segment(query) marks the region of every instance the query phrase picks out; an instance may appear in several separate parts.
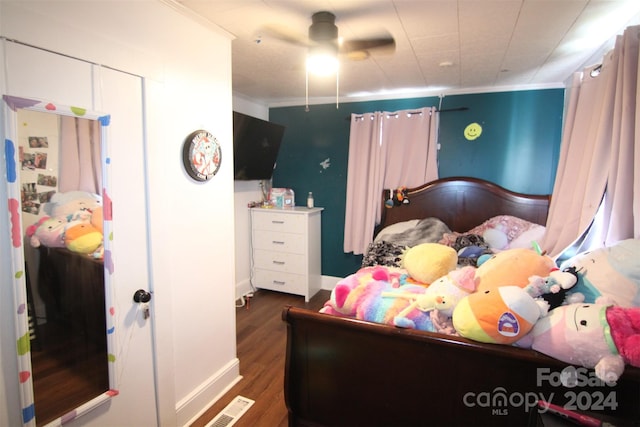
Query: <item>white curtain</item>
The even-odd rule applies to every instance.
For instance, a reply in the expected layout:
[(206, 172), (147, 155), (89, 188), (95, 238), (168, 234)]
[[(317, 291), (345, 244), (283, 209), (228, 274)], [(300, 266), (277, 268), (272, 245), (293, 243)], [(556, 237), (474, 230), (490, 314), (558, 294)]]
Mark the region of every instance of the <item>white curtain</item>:
[(623, 239), (640, 237), (640, 173), (637, 167), (640, 163), (640, 112), (637, 107), (639, 97), (638, 51), (640, 26), (626, 28), (623, 35), (617, 38), (614, 49), (606, 55), (601, 66), (587, 68), (573, 78), (567, 110), (560, 156), (547, 225), (547, 231), (541, 246), (551, 255), (556, 256), (583, 237), (588, 228), (590, 233), (584, 240), (588, 246), (581, 249), (586, 250), (594, 246), (608, 246)]
[(372, 241), (374, 227), (380, 220), (382, 191), (386, 188), (394, 189), (402, 186), (415, 187), (427, 182), (437, 179), (437, 135), (438, 117), (435, 108), (426, 108), (393, 112), (377, 112), (351, 116), (344, 238), (344, 251), (363, 254)]
[(60, 192), (79, 190), (97, 194), (102, 194), (101, 147), (100, 126), (98, 121), (68, 116), (60, 116), (60, 156), (58, 188)]

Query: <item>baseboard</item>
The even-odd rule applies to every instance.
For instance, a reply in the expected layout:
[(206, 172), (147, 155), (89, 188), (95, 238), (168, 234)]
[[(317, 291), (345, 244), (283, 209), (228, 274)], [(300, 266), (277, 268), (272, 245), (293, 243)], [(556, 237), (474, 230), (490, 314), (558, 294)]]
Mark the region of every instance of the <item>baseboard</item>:
[(342, 279), (341, 277), (329, 276), (322, 276), (321, 283), (321, 289), (326, 290), (333, 290), (338, 282)]
[(242, 297), (253, 291), (252, 285), (251, 284), (250, 279), (246, 279), (242, 281), (237, 283), (236, 284), (236, 300), (238, 300)]
[(239, 359), (235, 358), (223, 368), (203, 382), (199, 387), (195, 389), (187, 396), (179, 401), (176, 405), (177, 426), (189, 426), (236, 384), (243, 378), (239, 373)]

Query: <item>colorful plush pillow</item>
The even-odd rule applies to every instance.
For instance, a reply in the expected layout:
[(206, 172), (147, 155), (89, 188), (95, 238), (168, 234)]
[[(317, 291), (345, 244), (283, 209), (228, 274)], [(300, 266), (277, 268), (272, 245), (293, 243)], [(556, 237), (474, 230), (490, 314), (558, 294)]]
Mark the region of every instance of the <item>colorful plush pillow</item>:
[(578, 274), (578, 284), (572, 288), (572, 292), (579, 292), (585, 296), (584, 303), (595, 303), (598, 298), (605, 297), (609, 302), (622, 307), (640, 307), (640, 239), (626, 239), (611, 246), (581, 253), (561, 263), (561, 268), (574, 267)]

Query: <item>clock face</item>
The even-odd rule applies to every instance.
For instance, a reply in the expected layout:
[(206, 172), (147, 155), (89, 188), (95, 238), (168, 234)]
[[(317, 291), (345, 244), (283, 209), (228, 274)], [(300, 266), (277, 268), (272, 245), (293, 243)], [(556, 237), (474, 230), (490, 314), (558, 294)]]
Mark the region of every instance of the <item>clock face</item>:
[(186, 171), (194, 179), (200, 181), (206, 181), (215, 175), (220, 167), (221, 159), (221, 149), (217, 140), (211, 133), (204, 130), (199, 130), (190, 134), (185, 141), (183, 149), (183, 159)]

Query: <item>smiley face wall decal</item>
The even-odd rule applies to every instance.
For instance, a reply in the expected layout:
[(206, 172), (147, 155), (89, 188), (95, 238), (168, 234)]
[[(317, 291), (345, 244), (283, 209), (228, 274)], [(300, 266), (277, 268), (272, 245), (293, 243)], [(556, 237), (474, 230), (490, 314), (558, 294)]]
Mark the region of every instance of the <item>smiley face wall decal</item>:
[(468, 125), (467, 126), (464, 131), (464, 135), (467, 140), (472, 141), (478, 138), (482, 133), (482, 128), (480, 124), (474, 122)]

